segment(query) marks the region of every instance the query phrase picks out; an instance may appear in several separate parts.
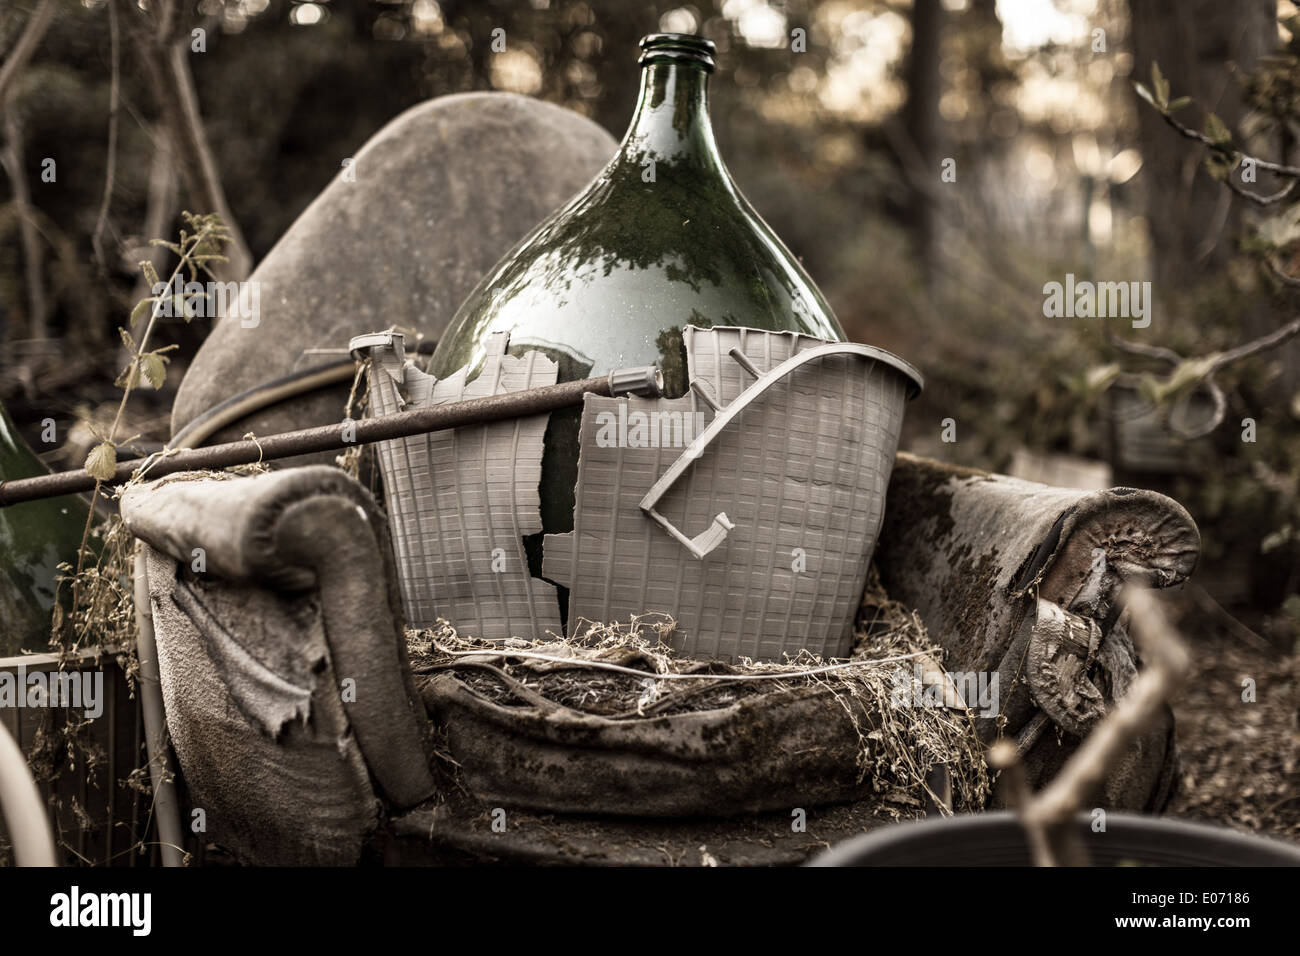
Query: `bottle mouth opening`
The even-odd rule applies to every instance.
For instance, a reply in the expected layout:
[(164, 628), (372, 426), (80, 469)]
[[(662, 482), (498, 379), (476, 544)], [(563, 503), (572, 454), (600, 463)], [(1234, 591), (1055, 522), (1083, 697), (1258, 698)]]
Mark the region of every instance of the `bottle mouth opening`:
[(712, 72), (716, 65), (715, 59), (716, 45), (705, 37), (695, 35), (666, 33), (648, 35), (642, 38), (639, 44), (643, 51), (637, 63), (643, 66), (651, 62), (662, 61), (682, 61), (695, 63), (703, 66), (707, 72)]

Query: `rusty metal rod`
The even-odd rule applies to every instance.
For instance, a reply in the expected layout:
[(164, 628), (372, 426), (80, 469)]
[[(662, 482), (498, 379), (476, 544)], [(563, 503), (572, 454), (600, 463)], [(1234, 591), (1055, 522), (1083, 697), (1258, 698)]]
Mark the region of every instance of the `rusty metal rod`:
[[(586, 393), (607, 397), (615, 393), (609, 376), (592, 378), (420, 408), (378, 417), (315, 427), (257, 438), (151, 456), (119, 463), (109, 485), (124, 483), (147, 462), (150, 478), (187, 470), (214, 469), (328, 451), (458, 427), (484, 424), (511, 418), (548, 413), (558, 409), (580, 405)], [(0, 508), (32, 500), (92, 490), (97, 482), (83, 468), (59, 473), (0, 482)]]

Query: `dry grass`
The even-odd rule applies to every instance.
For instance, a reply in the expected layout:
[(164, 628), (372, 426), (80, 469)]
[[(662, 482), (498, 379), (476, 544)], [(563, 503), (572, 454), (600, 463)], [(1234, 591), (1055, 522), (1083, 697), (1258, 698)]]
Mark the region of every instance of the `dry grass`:
[[(52, 618), (49, 647), (69, 664), (81, 653), (91, 649), (115, 655), (133, 694), (139, 667), (136, 645), (138, 635), (134, 595), (134, 540), (115, 507), (110, 515), (97, 519), (87, 534), (87, 545), (79, 566), (62, 562), (56, 582), (58, 596)], [(100, 768), (108, 765), (107, 756), (86, 731), (90, 722), (66, 707), (60, 719), (39, 730), (35, 744), (27, 756), (34, 776), (54, 792), (54, 784), (62, 774), (84, 774), (87, 785), (96, 785)], [(269, 470), (263, 465), (247, 465), (225, 471), (178, 473), (154, 480), (155, 485), (178, 481), (225, 480)], [(62, 850), (75, 855), (73, 834), (63, 833), (58, 796), (51, 796), (51, 817), (58, 827), (57, 842)], [(121, 785), (150, 793), (147, 767), (136, 767), (127, 779), (108, 781), (108, 789)], [(68, 804), (73, 819), (86, 828), (96, 824), (75, 799)], [(111, 498), (118, 499), (126, 488), (144, 479), (134, 478), (111, 493)], [(0, 845), (0, 864), (7, 851)]]
[[(805, 652), (782, 662), (711, 663), (679, 657), (667, 644), (676, 624), (664, 615), (644, 615), (625, 624), (581, 622), (573, 637), (489, 642), (462, 635), (447, 621), (434, 629), (407, 633), (413, 669), (421, 674), (448, 669), (479, 694), (495, 703), (534, 703), (539, 699), (577, 712), (618, 720), (634, 720), (724, 708), (750, 697), (814, 685), (826, 688), (850, 716), (862, 744), (857, 753), (859, 780), (870, 776), (884, 811), (901, 818), (920, 814), (927, 796), (942, 805), (926, 784), (932, 768), (946, 766), (951, 782), (954, 810), (982, 809), (989, 795), (989, 778), (971, 713), (959, 708), (901, 706), (894, 701), (901, 686), (911, 687), (914, 660), (871, 663), (831, 672), (812, 673), (829, 663)], [(943, 652), (930, 642), (917, 614), (886, 598), (873, 573), (859, 616), (851, 661), (870, 662), (918, 654), (940, 661)], [(512, 656), (510, 652), (543, 653), (558, 660), (543, 661)], [(630, 668), (638, 673), (614, 672), (600, 665)], [(718, 675), (744, 675), (746, 680), (718, 679)]]

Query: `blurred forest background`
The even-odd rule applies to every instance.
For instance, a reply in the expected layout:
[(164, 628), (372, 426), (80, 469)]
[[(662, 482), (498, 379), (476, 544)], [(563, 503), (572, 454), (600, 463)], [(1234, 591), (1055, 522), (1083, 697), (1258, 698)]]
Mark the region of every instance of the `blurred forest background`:
[[(78, 467), (95, 438), (89, 425), (116, 410), (122, 355), (116, 331), (141, 295), (139, 261), (160, 254), (147, 240), (174, 237), (182, 209), (221, 213), (236, 229), (250, 261), (257, 262), (362, 143), (399, 112), (429, 97), (473, 89), (515, 90), (577, 109), (621, 137), (637, 93), (636, 40), (655, 30), (704, 33), (719, 46), (712, 112), (721, 149), (740, 187), (817, 280), (852, 338), (899, 352), (927, 374), (927, 392), (908, 412), (904, 449), (1066, 484), (1138, 484), (1173, 494), (1195, 514), (1206, 542), (1196, 586), (1209, 615), (1235, 614), (1253, 640), (1289, 652), (1300, 637), (1300, 349), (1295, 339), (1215, 370), (1227, 406), (1220, 425), (1188, 439), (1211, 422), (1212, 392), (1201, 358), (1256, 340), (1295, 316), (1291, 253), (1300, 231), (1300, 205), (1250, 202), (1217, 180), (1242, 178), (1225, 159), (1239, 150), (1284, 164), (1295, 160), (1300, 83), (1290, 3), (1285, 0), (704, 0), (693, 4), (567, 0), (5, 0), (0, 16), (3, 191), (0, 208), (0, 398), (35, 448), (43, 419), (53, 416), (68, 439), (44, 457), (53, 468)], [(1044, 284), (1070, 273), (1080, 280), (1153, 281), (1152, 323), (1044, 317)], [(203, 320), (161, 329), (177, 346), (164, 388), (133, 393), (125, 428), (143, 450), (162, 446), (173, 392), (208, 327)], [(1161, 115), (1169, 99), (1188, 96), (1176, 116), (1222, 145), (1217, 152), (1180, 135)], [(170, 19), (163, 35), (140, 28), (151, 1)], [(1267, 196), (1293, 180), (1261, 169), (1254, 189)], [(505, 52), (490, 51), (494, 28), (510, 38)], [(57, 157), (56, 181), (42, 179), (44, 158)], [(805, 31), (806, 51), (791, 51), (794, 30)], [(1144, 103), (1133, 82), (1145, 83), (1157, 104)], [(192, 50), (193, 29), (204, 30), (204, 51)], [(1171, 92), (1150, 77), (1156, 60)]]

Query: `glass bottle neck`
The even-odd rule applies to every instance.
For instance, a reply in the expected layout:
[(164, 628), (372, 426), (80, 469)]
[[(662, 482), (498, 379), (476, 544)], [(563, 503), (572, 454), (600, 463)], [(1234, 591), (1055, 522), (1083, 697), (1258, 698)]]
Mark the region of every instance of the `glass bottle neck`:
[(696, 64), (665, 59), (650, 61), (643, 66), (638, 104), (622, 147), (624, 154), (645, 169), (651, 159), (656, 166), (662, 164), (685, 173), (710, 174), (726, 174), (714, 138), (708, 111), (708, 72)]

